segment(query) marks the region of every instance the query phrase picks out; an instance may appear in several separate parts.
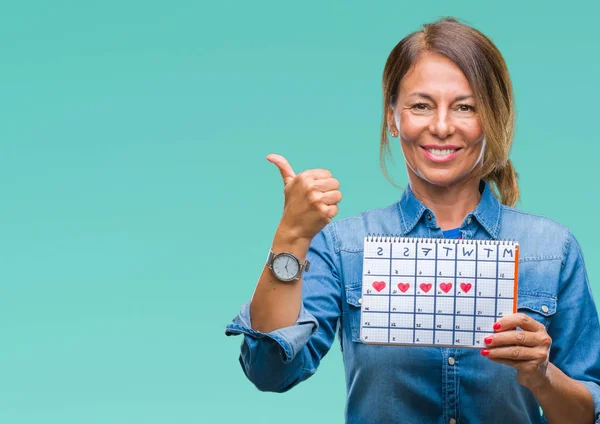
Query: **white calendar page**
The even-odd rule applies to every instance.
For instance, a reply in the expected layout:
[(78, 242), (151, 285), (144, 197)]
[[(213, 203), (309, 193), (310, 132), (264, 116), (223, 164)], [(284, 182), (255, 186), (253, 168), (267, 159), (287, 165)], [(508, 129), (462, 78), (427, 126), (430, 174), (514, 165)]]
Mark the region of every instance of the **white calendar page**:
[(470, 240), (411, 238), (380, 236), (366, 236), (364, 248), (360, 338), (363, 343), (389, 345), (409, 345), (454, 346), (480, 348), (484, 346), (483, 339), (493, 332), (493, 323), (503, 316), (516, 312), (518, 268), (518, 242), (502, 240)]

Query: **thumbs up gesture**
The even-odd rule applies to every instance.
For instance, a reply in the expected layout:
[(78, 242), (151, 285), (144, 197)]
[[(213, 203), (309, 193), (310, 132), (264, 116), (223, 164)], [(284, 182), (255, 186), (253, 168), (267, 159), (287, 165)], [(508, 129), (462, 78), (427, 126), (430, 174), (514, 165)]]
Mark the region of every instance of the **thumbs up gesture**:
[(296, 175), (293, 169), (285, 157), (275, 154), (270, 154), (265, 158), (279, 168), (284, 185), (284, 194), (285, 198), (283, 215), (279, 226), (286, 228), (295, 236), (309, 241), (331, 221), (338, 211), (338, 204), (342, 198), (339, 181), (332, 177), (331, 172), (325, 169), (313, 169), (304, 171)]

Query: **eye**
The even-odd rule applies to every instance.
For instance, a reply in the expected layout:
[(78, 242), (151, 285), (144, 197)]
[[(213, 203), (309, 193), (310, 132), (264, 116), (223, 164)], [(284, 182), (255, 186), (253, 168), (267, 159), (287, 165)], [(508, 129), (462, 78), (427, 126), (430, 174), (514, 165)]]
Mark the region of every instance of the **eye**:
[(423, 111), (427, 109), (428, 109), (428, 105), (423, 103), (417, 103), (412, 105), (411, 104), (411, 108), (416, 110)]
[(460, 104), (458, 107), (459, 111), (463, 112), (474, 111), (475, 111), (475, 107), (471, 105), (465, 104)]

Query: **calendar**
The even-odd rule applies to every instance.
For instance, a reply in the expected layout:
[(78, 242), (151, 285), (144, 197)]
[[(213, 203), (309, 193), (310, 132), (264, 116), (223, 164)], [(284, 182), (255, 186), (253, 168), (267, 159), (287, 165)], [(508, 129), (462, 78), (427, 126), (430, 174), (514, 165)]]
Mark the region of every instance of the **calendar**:
[(478, 348), (485, 346), (483, 339), (493, 332), (493, 324), (504, 316), (516, 312), (517, 301), (519, 244), (515, 241), (503, 240), (480, 240), (413, 238), (368, 235), (364, 241), (364, 251), (361, 308), (360, 337), (362, 343), (388, 345), (424, 345), (428, 346)]

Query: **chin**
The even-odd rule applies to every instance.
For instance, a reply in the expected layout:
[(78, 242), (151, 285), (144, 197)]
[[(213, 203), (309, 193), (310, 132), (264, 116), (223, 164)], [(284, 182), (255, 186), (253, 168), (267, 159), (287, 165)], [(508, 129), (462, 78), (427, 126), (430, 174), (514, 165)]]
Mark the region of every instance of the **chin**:
[(433, 171), (433, 172), (426, 170), (425, 172), (421, 172), (416, 176), (427, 183), (440, 187), (449, 187), (462, 181), (466, 181), (468, 179), (468, 175), (461, 176), (456, 174), (455, 172), (439, 171)]

